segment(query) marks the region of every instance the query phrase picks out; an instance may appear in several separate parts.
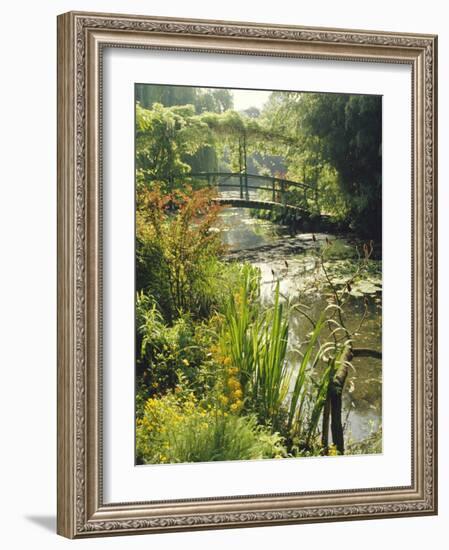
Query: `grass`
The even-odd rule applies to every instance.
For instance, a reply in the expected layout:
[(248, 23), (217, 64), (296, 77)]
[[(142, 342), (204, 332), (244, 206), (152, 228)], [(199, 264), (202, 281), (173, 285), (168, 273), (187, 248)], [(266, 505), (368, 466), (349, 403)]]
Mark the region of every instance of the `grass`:
[[(336, 313), (329, 314), (330, 307), (341, 312), (341, 305), (329, 304), (316, 323), (312, 318), (313, 329), (299, 350), (289, 350), (289, 330), (290, 304), (281, 297), (279, 282), (275, 286), (272, 305), (266, 307), (260, 300), (260, 271), (249, 264), (226, 264), (213, 257), (203, 263), (201, 273), (196, 273), (191, 288), (196, 290), (190, 304), (195, 312), (179, 310), (176, 316), (164, 315), (163, 307), (149, 291), (138, 293), (136, 304), (137, 320), (137, 422), (136, 435), (138, 463), (171, 463), (282, 457), (320, 454), (324, 445), (320, 440), (320, 423), (329, 393), (329, 384), (342, 358), (341, 337), (347, 338), (345, 327), (335, 319)], [(287, 360), (289, 351), (297, 351), (299, 358), (295, 364)], [(325, 326), (325, 345), (319, 341)], [(374, 446), (377, 441), (374, 437), (366, 446)], [(346, 253), (337, 246), (334, 251)]]
[(241, 286), (236, 293), (231, 295), (225, 310), (225, 319), (222, 343), (225, 355), (229, 355), (232, 365), (238, 369), (242, 389), (246, 399), (256, 411), (259, 420), (274, 427), (279, 425), (279, 413), (287, 397), (291, 375), (287, 366), (286, 357), (288, 341), (288, 319), (279, 295), (279, 284), (276, 288), (273, 307), (264, 310), (254, 305), (254, 298), (258, 296), (259, 288), (258, 280), (246, 270)]
[(288, 341), (288, 317), (284, 311), (284, 305), (279, 300), (279, 282), (276, 286), (273, 306), (262, 314), (260, 320), (253, 324), (250, 331), (253, 344), (253, 352), (254, 362), (252, 376), (252, 385), (253, 399), (260, 404), (259, 413), (262, 417), (270, 422), (274, 429), (279, 429), (280, 425), (279, 413), (282, 409), (287, 399), (291, 377), (291, 373), (286, 360)]
[(330, 370), (326, 368), (317, 383), (313, 383), (315, 368), (322, 354), (318, 340), (325, 323), (324, 311), (313, 330), (299, 364), (293, 388), (291, 388), (294, 372), (287, 362), (289, 323), (288, 306), (280, 300), (279, 282), (275, 289), (273, 306), (264, 310), (253, 306), (250, 297), (257, 294), (257, 286), (247, 273), (239, 290), (231, 298), (225, 313), (225, 331), (222, 337), (226, 353), (230, 355), (233, 366), (238, 369), (245, 399), (245, 408), (256, 412), (259, 421), (282, 433), (288, 438), (301, 434), (309, 440), (315, 435), (327, 392)]
[(145, 404), (143, 417), (137, 421), (137, 455), (139, 463), (178, 463), (275, 458), (285, 456), (286, 452), (283, 446), (281, 436), (258, 424), (256, 417), (252, 415), (241, 416), (230, 414), (221, 408), (208, 409), (204, 402), (199, 401), (192, 393), (172, 392), (160, 398), (149, 398)]
[[(321, 349), (316, 350), (318, 339), (325, 322), (324, 314), (322, 314), (314, 328), (301, 360), (292, 393), (290, 401), (287, 424), (289, 432), (301, 432), (303, 417), (306, 405), (309, 400), (309, 386), (310, 386), (308, 374), (314, 369), (321, 356)], [(318, 396), (321, 395), (323, 386), (328, 378), (328, 373), (325, 372), (318, 387)], [(316, 414), (321, 411), (324, 403), (312, 410), (312, 418), (315, 418)]]

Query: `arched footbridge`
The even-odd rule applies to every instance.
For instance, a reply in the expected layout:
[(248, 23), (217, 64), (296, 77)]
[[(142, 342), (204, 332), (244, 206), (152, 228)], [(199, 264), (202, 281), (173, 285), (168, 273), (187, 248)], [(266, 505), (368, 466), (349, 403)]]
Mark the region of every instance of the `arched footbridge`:
[[(171, 178), (181, 178), (185, 180), (205, 180), (207, 187), (215, 187), (217, 191), (216, 202), (225, 205), (236, 207), (273, 210), (280, 208), (293, 211), (297, 214), (307, 213), (309, 201), (316, 200), (316, 189), (311, 185), (274, 176), (251, 174), (244, 172), (200, 172)], [(296, 190), (295, 197), (295, 204), (289, 203), (289, 197), (291, 190)]]

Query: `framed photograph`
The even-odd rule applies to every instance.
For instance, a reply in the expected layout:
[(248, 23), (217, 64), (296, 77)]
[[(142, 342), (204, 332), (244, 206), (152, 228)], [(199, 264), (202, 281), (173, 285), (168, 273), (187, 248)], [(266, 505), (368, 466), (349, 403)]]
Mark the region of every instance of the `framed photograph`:
[(436, 361), (436, 272), (437, 37), (426, 35), (70, 12), (58, 17), (58, 533), (71, 538), (95, 536), (437, 514)]

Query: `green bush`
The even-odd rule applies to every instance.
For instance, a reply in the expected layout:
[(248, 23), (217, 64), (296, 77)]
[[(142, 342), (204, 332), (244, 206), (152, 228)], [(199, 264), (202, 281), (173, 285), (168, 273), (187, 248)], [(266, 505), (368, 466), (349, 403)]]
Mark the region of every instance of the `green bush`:
[(160, 398), (152, 398), (146, 401), (143, 417), (137, 420), (136, 436), (137, 448), (137, 459), (139, 463), (176, 463), (258, 459), (283, 457), (286, 453), (280, 436), (257, 424), (256, 416), (239, 416), (229, 413), (222, 409), (203, 406), (192, 393), (183, 394), (181, 389), (178, 396), (175, 391)]
[(139, 416), (144, 400), (153, 395), (161, 395), (174, 388), (181, 377), (193, 388), (199, 392), (203, 389), (202, 384), (204, 377), (201, 372), (208, 360), (208, 349), (214, 336), (213, 330), (207, 330), (208, 323), (193, 323), (189, 316), (185, 315), (177, 319), (172, 326), (167, 325), (152, 298), (142, 293), (138, 293), (136, 301), (137, 334), (136, 343), (136, 359), (137, 397), (138, 401), (137, 410)]
[(215, 280), (215, 284), (204, 290), (214, 296), (217, 313), (204, 320), (193, 319), (190, 314), (183, 314), (170, 324), (166, 322), (153, 297), (141, 291), (136, 294), (136, 367), (137, 389), (137, 415), (141, 414), (143, 403), (147, 398), (155, 394), (161, 395), (174, 388), (182, 375), (186, 383), (199, 395), (205, 390), (212, 388), (219, 374), (210, 352), (212, 346), (217, 342), (223, 320), (220, 313), (231, 290), (239, 285), (246, 272), (258, 277), (258, 270), (249, 266), (242, 267), (238, 264), (223, 264), (223, 268)]
[(205, 189), (194, 191), (186, 186), (186, 192), (177, 191), (170, 194), (163, 194), (155, 182), (152, 189), (143, 188), (139, 191), (136, 223), (137, 288), (153, 296), (166, 322), (170, 323), (187, 313), (198, 320), (212, 314), (214, 282), (221, 270), (218, 258), (223, 249), (220, 236), (215, 230), (218, 223), (219, 206), (213, 202), (213, 191)]

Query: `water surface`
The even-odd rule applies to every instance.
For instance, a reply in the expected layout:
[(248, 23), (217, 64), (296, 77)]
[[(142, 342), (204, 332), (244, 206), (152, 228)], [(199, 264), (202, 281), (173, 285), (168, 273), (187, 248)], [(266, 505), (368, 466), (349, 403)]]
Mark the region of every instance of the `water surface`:
[[(308, 314), (316, 319), (327, 304), (326, 295), (328, 291), (320, 276), (318, 250), (326, 240), (337, 239), (336, 235), (329, 234), (293, 233), (286, 227), (252, 217), (250, 209), (236, 208), (225, 208), (221, 214), (221, 232), (223, 241), (227, 246), (227, 260), (232, 261), (246, 261), (259, 268), (261, 273), (261, 292), (263, 300), (271, 300), (278, 280), (280, 285), (280, 292), (289, 299), (290, 303), (299, 302), (307, 307)], [(347, 440), (360, 441), (381, 425), (382, 409), (382, 378), (381, 361), (372, 357), (354, 358), (346, 383), (344, 395), (344, 420), (346, 424), (345, 432)], [(377, 285), (369, 294), (351, 296), (345, 307), (345, 316), (349, 330), (356, 330), (364, 315), (364, 321), (359, 334), (354, 337), (354, 347), (381, 350), (381, 294)], [(288, 361), (294, 371), (299, 358), (293, 349), (302, 343), (311, 328), (309, 321), (298, 312), (293, 311), (290, 318), (289, 347)], [(337, 236), (339, 241), (353, 248), (355, 243), (348, 237)], [(375, 268), (380, 266), (371, 261)]]

